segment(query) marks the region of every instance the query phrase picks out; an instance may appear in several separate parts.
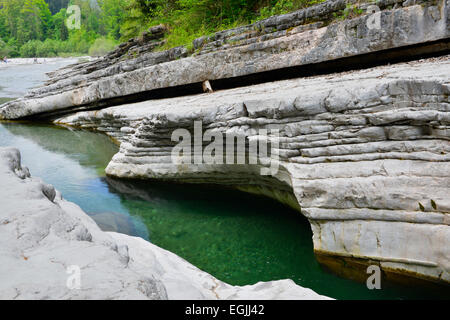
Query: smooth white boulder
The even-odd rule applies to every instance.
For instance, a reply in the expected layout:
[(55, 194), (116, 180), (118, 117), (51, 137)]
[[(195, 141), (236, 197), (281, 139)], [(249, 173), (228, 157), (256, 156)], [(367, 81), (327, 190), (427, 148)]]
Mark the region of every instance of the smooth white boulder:
[[(120, 234), (101, 231), (94, 221), (75, 204), (64, 200), (59, 192), (39, 179), (30, 176), (28, 169), (21, 166), (19, 150), (12, 148), (0, 148), (0, 299), (327, 299), (309, 289), (300, 287), (290, 280), (276, 281), (241, 287), (229, 285), (200, 270), (181, 258), (142, 239)], [(80, 288), (72, 288), (75, 271), (74, 268), (80, 268)]]

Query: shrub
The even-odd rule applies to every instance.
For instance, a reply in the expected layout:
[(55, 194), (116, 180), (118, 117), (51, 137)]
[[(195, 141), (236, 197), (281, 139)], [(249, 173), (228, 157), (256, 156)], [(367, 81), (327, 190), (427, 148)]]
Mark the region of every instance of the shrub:
[(0, 57), (9, 56), (10, 56), (12, 51), (13, 51), (13, 48), (11, 47), (2, 40), (0, 38)]
[(36, 51), (36, 56), (41, 57), (54, 57), (58, 55), (59, 45), (57, 40), (46, 39), (44, 42), (41, 42), (37, 44)]
[(102, 56), (111, 51), (115, 48), (117, 44), (115, 41), (108, 39), (102, 38), (98, 38), (89, 49), (89, 52), (88, 50), (90, 56)]
[(21, 57), (36, 57), (36, 51), (38, 44), (40, 41), (35, 40), (31, 40), (26, 43), (20, 48), (20, 53)]

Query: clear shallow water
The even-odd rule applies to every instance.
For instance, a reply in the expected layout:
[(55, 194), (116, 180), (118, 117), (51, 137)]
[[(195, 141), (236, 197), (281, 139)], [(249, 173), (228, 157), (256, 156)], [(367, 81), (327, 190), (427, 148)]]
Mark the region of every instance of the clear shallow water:
[(340, 278), (324, 271), (316, 261), (313, 254), (311, 229), (307, 221), (298, 213), (269, 199), (249, 195), (236, 191), (210, 186), (197, 186), (116, 180), (104, 177), (104, 169), (117, 149), (104, 135), (83, 131), (74, 131), (52, 126), (32, 124), (0, 123), (0, 146), (16, 146), (22, 151), (24, 165), (29, 167), (32, 175), (40, 177), (60, 190), (65, 198), (76, 203), (92, 216), (102, 228), (142, 237), (181, 256), (198, 267), (231, 284), (241, 285), (252, 284), (256, 282), (290, 278), (300, 285), (310, 288), (321, 294), (342, 299), (400, 299), (423, 298), (450, 298), (449, 289), (429, 290), (423, 288), (407, 288), (382, 284), (383, 290), (371, 291), (363, 284)]
[[(111, 158), (119, 149), (111, 142), (108, 137), (84, 131), (73, 131), (58, 127), (52, 127), (45, 125), (30, 125), (5, 123), (0, 125), (0, 146), (14, 146), (20, 149), (24, 165), (28, 166), (33, 176), (41, 177), (47, 183), (53, 184), (63, 195), (67, 199), (76, 203), (86, 212), (98, 219), (102, 228), (108, 230), (117, 230), (120, 223), (121, 232), (148, 239), (147, 229), (138, 219), (130, 217), (127, 209), (121, 205), (120, 197), (109, 192), (105, 179), (104, 169)], [(107, 210), (111, 208), (115, 209), (113, 213)]]
[[(46, 73), (56, 70), (71, 63), (74, 63), (79, 60), (75, 58), (70, 58), (66, 59), (45, 59), (48, 62), (37, 64), (16, 64), (12, 61), (6, 64), (4, 63), (0, 63), (0, 98), (13, 98), (21, 97), (30, 89), (38, 86), (44, 82), (47, 78)], [(0, 104), (3, 102), (0, 100)], [(38, 59), (42, 61), (43, 59)]]

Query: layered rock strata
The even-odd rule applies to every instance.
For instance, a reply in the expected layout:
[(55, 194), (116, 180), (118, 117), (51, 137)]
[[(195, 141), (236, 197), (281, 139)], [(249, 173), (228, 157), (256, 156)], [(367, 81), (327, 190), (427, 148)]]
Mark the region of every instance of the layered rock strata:
[[(134, 39), (106, 57), (93, 62), (54, 73), (48, 85), (32, 91), (25, 98), (10, 102), (0, 107), (0, 119), (16, 119), (37, 115), (52, 114), (90, 108), (99, 108), (136, 99), (136, 95), (147, 93), (166, 88), (177, 88), (206, 81), (241, 77), (279, 69), (308, 65), (413, 45), (420, 45), (442, 41), (438, 44), (433, 44), (430, 50), (444, 51), (450, 49), (448, 39), (450, 35), (448, 0), (430, 1), (403, 1), (391, 0), (360, 4), (356, 1), (330, 0), (320, 4), (285, 15), (273, 17), (251, 25), (217, 33), (194, 41), (195, 52), (189, 54), (187, 48), (181, 47), (161, 52), (145, 52), (153, 48), (152, 41), (163, 33), (163, 27), (150, 32), (150, 40), (139, 40)], [(375, 4), (379, 7), (376, 11), (368, 6)], [(142, 53), (134, 57), (133, 51)]]
[(60, 193), (37, 178), (31, 177), (27, 168), (21, 166), (20, 152), (13, 148), (0, 148), (0, 196), (1, 200), (0, 221), (0, 273), (2, 277), (0, 283), (0, 299), (327, 299), (311, 290), (297, 286), (292, 280), (285, 280), (261, 283), (244, 287), (231, 286), (198, 269), (179, 257), (142, 239), (120, 234), (101, 231), (94, 221), (76, 205), (63, 199)]
[[(351, 72), (276, 82), (200, 95), (150, 101), (108, 108), (98, 111), (84, 111), (60, 118), (54, 122), (102, 131), (120, 142), (121, 147), (106, 169), (108, 175), (121, 178), (158, 179), (187, 182), (228, 184), (247, 191), (271, 196), (300, 210), (310, 221), (313, 232), (314, 249), (319, 260), (336, 269), (345, 268), (340, 261), (352, 261), (357, 265), (378, 264), (385, 273), (395, 277), (401, 275), (443, 283), (450, 283), (450, 100), (450, 56)], [(174, 130), (184, 129), (194, 137), (195, 121), (202, 121), (202, 135), (218, 134), (224, 137), (232, 135), (245, 137), (247, 155), (252, 140), (268, 139), (272, 152), (255, 164), (234, 164), (194, 163), (196, 149), (191, 149), (192, 163), (175, 163), (171, 154), (178, 141), (171, 141)], [(261, 168), (279, 168), (275, 175), (261, 175)], [(211, 143), (203, 141), (202, 152)]]

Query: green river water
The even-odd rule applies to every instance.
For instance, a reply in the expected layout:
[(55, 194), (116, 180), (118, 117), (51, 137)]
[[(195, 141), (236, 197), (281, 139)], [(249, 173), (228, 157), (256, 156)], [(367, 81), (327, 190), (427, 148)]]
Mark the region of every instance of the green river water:
[(76, 203), (92, 217), (104, 230), (115, 231), (144, 238), (184, 258), (196, 266), (222, 280), (235, 285), (253, 284), (257, 282), (290, 278), (301, 286), (308, 287), (321, 294), (340, 299), (384, 299), (449, 298), (449, 290), (427, 290), (423, 288), (405, 288), (382, 283), (382, 290), (368, 290), (365, 285), (338, 277), (323, 270), (314, 257), (312, 243), (312, 233), (308, 222), (300, 214), (272, 200), (214, 186), (201, 186), (154, 183), (142, 181), (121, 181), (105, 177), (104, 169), (118, 148), (105, 135), (84, 131), (76, 131), (54, 126), (36, 124), (0, 123), (0, 146), (15, 146), (21, 150), (24, 165), (29, 167), (32, 175), (40, 177), (60, 190), (65, 198)]

